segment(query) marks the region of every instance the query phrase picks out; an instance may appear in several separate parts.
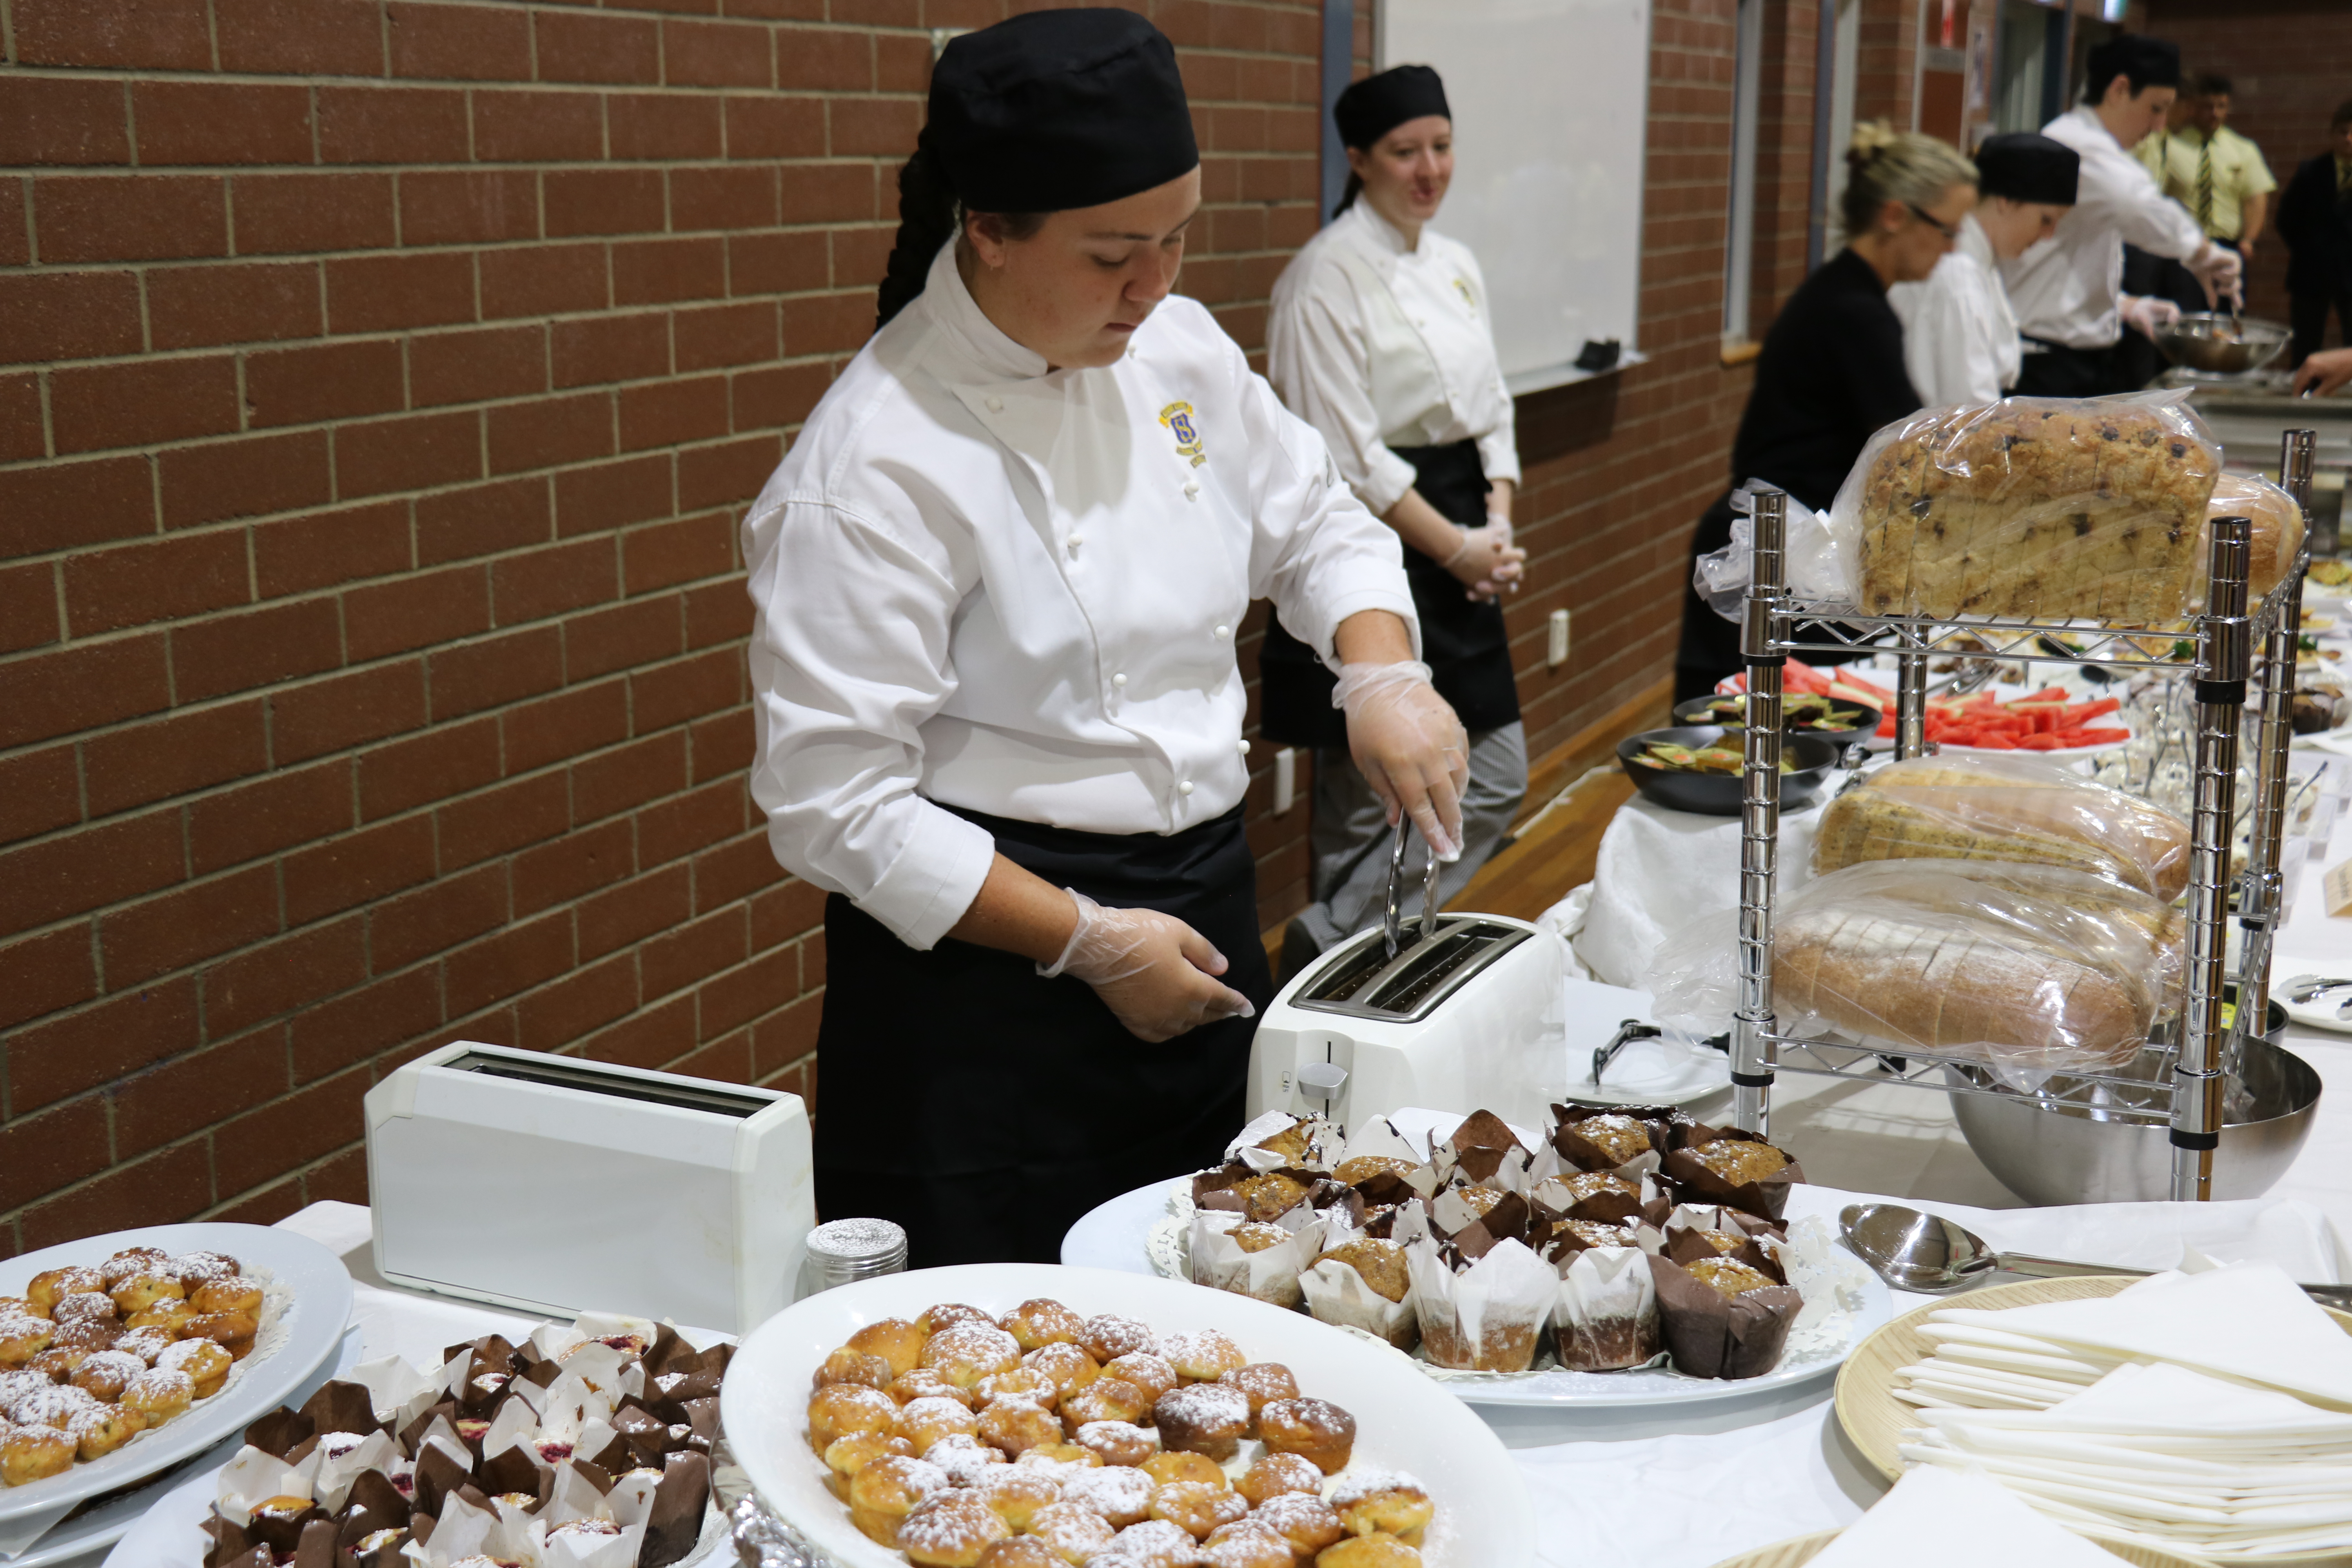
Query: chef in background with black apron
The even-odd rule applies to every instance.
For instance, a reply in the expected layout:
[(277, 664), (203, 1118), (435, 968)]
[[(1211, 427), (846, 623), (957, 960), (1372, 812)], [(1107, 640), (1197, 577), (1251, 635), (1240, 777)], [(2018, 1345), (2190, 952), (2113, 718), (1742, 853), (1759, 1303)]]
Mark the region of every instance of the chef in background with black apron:
[(814, 1171), (821, 1214), (887, 1217), (908, 1228), (914, 1267), (989, 1260), (1055, 1261), (1067, 1226), (1118, 1193), (1213, 1163), (1241, 1123), (1254, 1011), (1271, 998), (1241, 806), (1248, 779), (1234, 632), (1256, 596), (1341, 673), (1350, 743), (1382, 796), (1442, 839), (1458, 835), (1465, 736), (1429, 681), (1395, 539), (1348, 491), (1319, 437), (1282, 405), (1202, 306), (1171, 294), (1200, 195), (1199, 155), (1172, 47), (1148, 21), (1121, 10), (1031, 13), (953, 39), (933, 70), (926, 130), (900, 177), (901, 227), (881, 290), (878, 330), (824, 397), (744, 522), (755, 621), (749, 656), (757, 734), (751, 784), (781, 864), (829, 892)]
[[(1439, 900), (1455, 895), (1502, 841), (1528, 786), (1525, 737), (1498, 595), (1518, 588), (1526, 553), (1512, 544), (1510, 504), (1519, 477), (1512, 401), (1499, 369), (1483, 276), (1472, 252), (1428, 226), (1444, 201), (1454, 167), (1451, 113), (1436, 71), (1406, 64), (1349, 85), (1333, 110), (1352, 173), (1333, 220), (1300, 250), (1275, 286), (1269, 324), (1268, 376), (1286, 405), (1320, 432), (1354, 493), (1400, 535), (1434, 684), (1469, 730), (1471, 743), (1459, 854), (1440, 867)], [(1262, 648), (1262, 733), (1273, 742), (1315, 748), (1310, 906), (1289, 923), (1283, 948), (1283, 978), (1381, 916), (1388, 871), (1391, 813), (1350, 758), (1344, 723), (1333, 702), (1334, 677), (1311, 647), (1273, 626)], [(1409, 896), (1418, 900), (1424, 856), (1408, 858)]]

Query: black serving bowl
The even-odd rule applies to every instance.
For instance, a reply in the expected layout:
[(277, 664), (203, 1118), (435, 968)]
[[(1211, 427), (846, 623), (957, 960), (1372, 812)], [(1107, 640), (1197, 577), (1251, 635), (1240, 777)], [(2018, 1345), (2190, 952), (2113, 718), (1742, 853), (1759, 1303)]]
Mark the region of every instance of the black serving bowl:
[[(1685, 725), (1639, 732), (1620, 742), (1616, 752), (1622, 766), (1642, 795), (1663, 806), (1699, 814), (1722, 816), (1738, 816), (1741, 807), (1742, 776), (1662, 769), (1637, 760), (1641, 752), (1651, 743), (1664, 742), (1699, 749), (1724, 739), (1728, 731), (1717, 725)], [(1836, 766), (1842, 749), (1835, 742), (1808, 734), (1784, 734), (1782, 742), (1784, 754), (1793, 766), (1781, 775), (1781, 805), (1785, 809), (1801, 808), (1811, 804)]]
[[(1835, 707), (1853, 710), (1862, 716), (1850, 727), (1798, 731), (1789, 726), (1784, 699), (1784, 733), (1823, 739), (1842, 745), (1868, 741), (1876, 734), (1883, 716), (1880, 710), (1832, 698)], [(1676, 726), (1699, 726), (1718, 724), (1722, 721), (1708, 711), (1711, 704), (1721, 701), (1745, 699), (1735, 694), (1696, 697), (1675, 704), (1672, 716)]]

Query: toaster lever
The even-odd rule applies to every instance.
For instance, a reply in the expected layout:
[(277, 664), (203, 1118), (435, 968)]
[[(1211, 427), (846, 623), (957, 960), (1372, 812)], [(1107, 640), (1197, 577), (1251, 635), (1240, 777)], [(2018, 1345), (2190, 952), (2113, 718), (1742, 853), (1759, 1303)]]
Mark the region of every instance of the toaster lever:
[(1622, 1021), (1616, 1032), (1605, 1045), (1596, 1048), (1593, 1054), (1591, 1080), (1595, 1085), (1600, 1084), (1604, 1070), (1627, 1044), (1634, 1040), (1659, 1037), (1664, 1032), (1659, 1026), (1631, 1018)]
[(1297, 1083), (1304, 1097), (1323, 1100), (1327, 1105), (1336, 1097), (1349, 1076), (1346, 1068), (1330, 1062), (1308, 1062), (1300, 1065), (1297, 1071)]

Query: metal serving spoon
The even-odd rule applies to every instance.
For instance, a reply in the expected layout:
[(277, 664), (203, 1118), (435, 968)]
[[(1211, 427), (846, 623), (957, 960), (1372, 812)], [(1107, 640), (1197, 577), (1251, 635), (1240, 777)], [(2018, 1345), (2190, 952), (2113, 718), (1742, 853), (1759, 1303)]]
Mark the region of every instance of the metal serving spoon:
[[(2151, 1271), (2116, 1266), (2061, 1260), (1995, 1250), (1981, 1238), (1946, 1217), (1892, 1204), (1851, 1205), (1841, 1213), (1841, 1230), (1848, 1247), (1890, 1286), (1904, 1290), (1936, 1295), (1954, 1294), (1988, 1282), (2000, 1272), (2035, 1278), (2096, 1276), (2145, 1277)], [(2352, 1310), (2352, 1286), (2303, 1284), (2299, 1287), (2316, 1302)]]

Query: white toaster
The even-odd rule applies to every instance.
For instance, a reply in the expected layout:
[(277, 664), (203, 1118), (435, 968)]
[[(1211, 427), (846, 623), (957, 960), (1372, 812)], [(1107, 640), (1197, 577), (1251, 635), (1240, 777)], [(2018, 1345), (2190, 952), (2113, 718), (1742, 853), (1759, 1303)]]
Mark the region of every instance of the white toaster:
[(1349, 1128), (1404, 1107), (1492, 1110), (1517, 1126), (1549, 1126), (1550, 1103), (1564, 1098), (1568, 1077), (1564, 944), (1559, 937), (1524, 921), (1491, 914), (1439, 916), (1433, 939), (1418, 941), (1418, 921), (1407, 921), (1396, 958), (1388, 958), (1382, 932), (1375, 927), (1322, 956), (1277, 994), (1255, 1035), (1246, 1105), (1252, 1118), (1270, 1110), (1324, 1116)]
[(806, 1236), (815, 1223), (809, 1119), (798, 1096), (573, 1058), (460, 1041), (405, 1063), (365, 1095), (366, 1144), (376, 1270), (393, 1283), (553, 1316), (595, 1308), (742, 1334), (792, 1301)]

